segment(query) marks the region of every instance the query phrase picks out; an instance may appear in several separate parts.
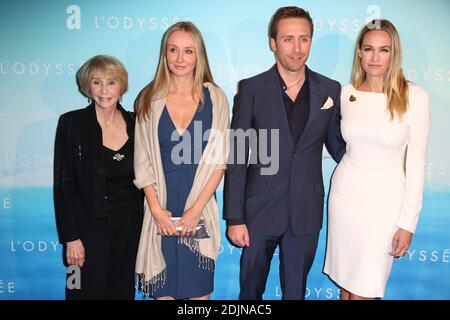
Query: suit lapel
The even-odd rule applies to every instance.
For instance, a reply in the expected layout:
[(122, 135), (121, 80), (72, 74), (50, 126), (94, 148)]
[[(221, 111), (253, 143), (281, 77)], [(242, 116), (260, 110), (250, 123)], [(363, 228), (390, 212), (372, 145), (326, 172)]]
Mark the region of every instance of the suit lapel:
[(294, 143), (290, 130), (286, 113), (284, 106), (284, 102), (281, 93), (280, 89), (281, 85), (279, 82), (275, 64), (275, 66), (270, 69), (267, 75), (265, 82), (265, 92), (267, 96), (270, 103), (271, 112), (270, 116), (276, 118), (279, 124), (280, 131), (284, 133), (293, 147)]
[(322, 96), (320, 86), (320, 79), (312, 72), (307, 68), (309, 84), (309, 113), (307, 121), (303, 132), (300, 138), (297, 143), (296, 148), (299, 153), (306, 146), (311, 135), (314, 130), (314, 124), (322, 106)]

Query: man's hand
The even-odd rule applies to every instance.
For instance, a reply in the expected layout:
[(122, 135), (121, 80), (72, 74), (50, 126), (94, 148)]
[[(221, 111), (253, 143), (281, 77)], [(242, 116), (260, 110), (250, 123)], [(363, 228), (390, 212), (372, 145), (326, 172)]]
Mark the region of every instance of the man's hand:
[(233, 244), (239, 247), (246, 247), (250, 246), (250, 244), (249, 233), (246, 225), (244, 224), (240, 224), (242, 225), (232, 225), (227, 227), (227, 234), (229, 238)]

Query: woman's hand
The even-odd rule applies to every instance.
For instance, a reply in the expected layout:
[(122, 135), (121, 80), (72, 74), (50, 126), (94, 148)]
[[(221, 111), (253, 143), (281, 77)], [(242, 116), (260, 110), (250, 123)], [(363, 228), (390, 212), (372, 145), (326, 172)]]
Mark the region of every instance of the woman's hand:
[(85, 251), (84, 246), (81, 240), (79, 238), (78, 240), (72, 241), (66, 243), (66, 255), (67, 263), (70, 265), (76, 265), (80, 267), (80, 268), (83, 267), (85, 260)]
[(170, 211), (160, 208), (151, 211), (154, 219), (157, 226), (158, 233), (164, 236), (172, 236), (177, 235), (176, 227), (174, 223), (171, 219), (171, 215), (172, 215)]
[(412, 240), (413, 233), (401, 228), (399, 228), (397, 232), (395, 234), (392, 241), (392, 249), (390, 253), (389, 254), (393, 256), (395, 258), (399, 258), (405, 255), (405, 254), (409, 247)]
[(187, 236), (193, 236), (196, 232), (196, 228), (199, 222), (201, 216), (202, 210), (200, 210), (194, 206), (186, 210), (183, 214), (180, 220), (179, 220), (174, 224), (177, 226), (181, 226), (182, 230), (180, 232), (180, 236), (184, 237)]

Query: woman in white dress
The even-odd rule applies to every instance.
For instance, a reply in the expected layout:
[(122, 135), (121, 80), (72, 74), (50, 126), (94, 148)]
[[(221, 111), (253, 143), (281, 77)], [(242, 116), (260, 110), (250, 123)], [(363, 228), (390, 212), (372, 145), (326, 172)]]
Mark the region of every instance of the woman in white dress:
[(401, 68), (401, 50), (399, 36), (393, 24), (386, 20), (375, 20), (363, 28), (357, 40), (352, 73), (352, 82), (341, 89), (341, 130), (346, 143), (346, 153), (337, 167), (332, 177), (328, 208), (328, 241), (324, 271), (341, 289), (341, 300), (382, 298), (394, 259), (403, 256), (409, 248), (415, 230), (422, 204), (426, 151), (429, 132), (429, 99), (425, 90), (406, 81)]

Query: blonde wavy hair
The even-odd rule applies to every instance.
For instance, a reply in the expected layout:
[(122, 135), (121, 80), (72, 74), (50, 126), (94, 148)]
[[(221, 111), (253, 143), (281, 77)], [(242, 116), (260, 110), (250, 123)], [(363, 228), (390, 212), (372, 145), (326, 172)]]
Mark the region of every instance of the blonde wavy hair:
[(150, 111), (152, 102), (156, 97), (167, 96), (170, 86), (170, 71), (168, 65), (166, 56), (167, 50), (167, 41), (174, 31), (184, 31), (190, 34), (194, 41), (197, 58), (196, 65), (194, 69), (194, 75), (192, 93), (192, 98), (199, 97), (203, 105), (205, 99), (202, 88), (203, 83), (209, 82), (215, 85), (210, 68), (206, 50), (202, 35), (196, 26), (191, 22), (178, 22), (167, 29), (162, 38), (160, 52), (158, 67), (154, 78), (139, 94), (135, 103), (135, 107), (139, 121), (145, 121)]
[(382, 30), (389, 34), (391, 41), (391, 51), (390, 64), (384, 78), (384, 92), (387, 97), (387, 105), (392, 121), (396, 116), (401, 120), (407, 110), (408, 104), (408, 82), (405, 78), (402, 69), (402, 53), (399, 34), (395, 27), (390, 21), (383, 19), (376, 19), (367, 24), (361, 31), (358, 36), (355, 48), (351, 78), (351, 82), (354, 88), (358, 88), (362, 85), (366, 78), (366, 73), (363, 68), (361, 63), (361, 59), (358, 54), (358, 51), (362, 49), (363, 40), (366, 34), (374, 30)]

